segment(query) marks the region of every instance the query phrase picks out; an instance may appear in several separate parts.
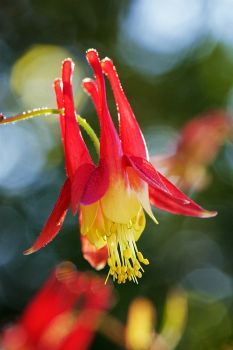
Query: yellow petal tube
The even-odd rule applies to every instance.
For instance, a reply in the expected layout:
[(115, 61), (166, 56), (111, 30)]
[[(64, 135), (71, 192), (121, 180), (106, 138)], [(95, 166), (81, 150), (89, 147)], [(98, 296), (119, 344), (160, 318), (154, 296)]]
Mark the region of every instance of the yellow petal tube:
[(125, 224), (129, 223), (130, 219), (136, 216), (139, 210), (141, 205), (136, 196), (135, 192), (131, 190), (129, 186), (124, 183), (124, 179), (119, 178), (114, 182), (113, 180), (108, 190), (104, 196), (101, 200), (101, 205), (104, 213), (107, 218), (113, 222)]
[(106, 244), (108, 248), (108, 258), (109, 272), (107, 278), (111, 275), (118, 283), (125, 283), (127, 280), (137, 282), (138, 278), (141, 278), (143, 270), (142, 264), (148, 265), (149, 261), (143, 257), (142, 253), (138, 249), (136, 243), (145, 228), (145, 217), (143, 209), (135, 192), (130, 189), (126, 189), (122, 181), (114, 184), (100, 201), (91, 205), (85, 206), (81, 205), (81, 233), (86, 236), (91, 243), (95, 245), (97, 250)]

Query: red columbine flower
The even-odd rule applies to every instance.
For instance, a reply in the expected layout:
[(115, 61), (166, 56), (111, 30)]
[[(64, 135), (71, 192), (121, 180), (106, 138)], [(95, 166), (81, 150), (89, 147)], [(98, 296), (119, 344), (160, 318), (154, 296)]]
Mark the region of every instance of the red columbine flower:
[(154, 162), (165, 168), (168, 176), (173, 176), (182, 188), (188, 190), (190, 189), (200, 191), (208, 183), (209, 177), (207, 171), (207, 166), (213, 162), (218, 152), (220, 147), (232, 134), (233, 126), (231, 117), (223, 111), (212, 111), (193, 119), (187, 123), (181, 131), (177, 142), (174, 146), (175, 149), (173, 154), (157, 159)]
[(70, 263), (66, 263), (60, 265), (27, 307), (24, 312), (17, 325), (11, 326), (3, 332), (1, 345), (4, 350), (72, 350), (78, 349), (83, 350), (88, 349), (99, 321), (104, 312), (109, 308), (111, 301), (111, 291), (109, 286), (105, 286), (102, 280), (87, 273), (81, 273), (76, 271)]
[[(173, 213), (201, 217), (208, 217), (216, 215), (216, 212), (208, 212), (187, 197), (166, 179), (162, 174), (158, 173), (149, 161), (146, 145), (137, 122), (121, 86), (115, 69), (111, 60), (107, 58), (100, 62), (97, 52), (92, 49), (87, 51), (87, 59), (94, 72), (95, 80), (85, 79), (82, 86), (91, 96), (97, 111), (100, 123), (101, 132), (100, 139), (100, 157), (98, 167), (94, 164), (83, 140), (77, 123), (73, 101), (71, 81), (73, 68), (73, 63), (69, 59), (64, 61), (62, 69), (62, 80), (55, 81), (55, 90), (57, 98), (58, 108), (64, 108), (64, 116), (60, 116), (62, 138), (64, 145), (67, 177), (55, 207), (42, 232), (32, 247), (26, 253), (31, 253), (39, 249), (53, 239), (61, 228), (69, 204), (71, 204), (73, 214), (79, 213), (81, 232), (84, 241), (92, 255), (84, 254), (86, 258), (90, 258), (93, 266), (98, 260), (98, 252), (101, 253), (101, 267), (108, 254), (109, 274), (120, 283), (129, 280), (135, 281), (142, 276), (143, 266), (149, 263), (138, 249), (136, 243), (145, 227), (144, 209), (155, 222), (156, 221), (151, 210), (150, 201), (157, 207)], [(110, 80), (118, 110), (120, 135), (116, 131), (107, 106), (103, 71)]]

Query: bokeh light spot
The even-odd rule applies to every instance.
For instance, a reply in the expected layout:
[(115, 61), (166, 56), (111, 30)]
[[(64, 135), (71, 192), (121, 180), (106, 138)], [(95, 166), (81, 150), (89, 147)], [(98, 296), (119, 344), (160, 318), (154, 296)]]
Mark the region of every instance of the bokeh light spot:
[(142, 47), (148, 49), (166, 53), (173, 53), (183, 49), (193, 43), (202, 31), (201, 30), (203, 19), (203, 1), (199, 0), (192, 0), (188, 2), (184, 0), (171, 0), (167, 1), (157, 0), (138, 0), (131, 3), (131, 8), (127, 16), (124, 20), (122, 24), (125, 29), (127, 28), (127, 35), (137, 42)]
[[(11, 82), (12, 89), (21, 99), (21, 101), (26, 108), (32, 108), (45, 106), (54, 107), (56, 106), (55, 95), (53, 91), (53, 82), (56, 77), (60, 76), (61, 64), (64, 59), (71, 56), (71, 53), (62, 47), (50, 45), (35, 45), (30, 49), (21, 57), (17, 60), (12, 69)], [(82, 77), (82, 68), (79, 62), (79, 72), (78, 76), (75, 75), (73, 86), (75, 92), (78, 92), (76, 103), (80, 103), (85, 96), (81, 89), (76, 89)]]
[(20, 125), (16, 125), (12, 126), (5, 126), (0, 129), (0, 148), (2, 151), (1, 156), (0, 179), (0, 187), (9, 191), (18, 191), (32, 184), (36, 179), (42, 169), (45, 160), (44, 157), (43, 149), (40, 145), (40, 140), (36, 136), (31, 127), (24, 128)]

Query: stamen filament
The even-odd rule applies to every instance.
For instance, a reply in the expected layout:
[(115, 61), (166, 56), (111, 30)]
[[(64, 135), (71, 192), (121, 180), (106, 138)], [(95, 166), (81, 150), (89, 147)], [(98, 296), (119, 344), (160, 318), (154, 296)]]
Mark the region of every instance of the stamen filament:
[(149, 261), (143, 257), (142, 253), (138, 249), (135, 240), (134, 236), (135, 226), (133, 225), (129, 229), (129, 225), (125, 224), (119, 224), (112, 222), (110, 226), (110, 231), (114, 226), (114, 233), (107, 237), (106, 238), (109, 256), (108, 261), (109, 267), (109, 271), (106, 279), (106, 283), (110, 275), (112, 275), (115, 282), (115, 280), (119, 283), (125, 283), (127, 279), (136, 283), (138, 283), (138, 279), (140, 279), (144, 270), (142, 264), (148, 265)]

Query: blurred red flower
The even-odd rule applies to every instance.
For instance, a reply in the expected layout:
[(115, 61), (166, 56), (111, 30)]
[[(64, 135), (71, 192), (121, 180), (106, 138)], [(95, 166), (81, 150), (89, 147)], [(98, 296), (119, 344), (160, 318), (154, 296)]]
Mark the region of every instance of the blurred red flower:
[(175, 181), (182, 189), (199, 191), (207, 185), (209, 181), (209, 176), (206, 168), (214, 161), (221, 146), (227, 139), (233, 135), (233, 123), (232, 118), (226, 112), (218, 110), (220, 111), (212, 111), (192, 119), (183, 128), (180, 133), (177, 141), (173, 148), (174, 150), (171, 155), (165, 156), (160, 158), (155, 157), (154, 161), (155, 165), (163, 167), (168, 177), (169, 176), (173, 176)]
[(103, 283), (102, 279), (97, 278), (90, 274), (77, 272), (71, 263), (64, 263), (56, 268), (54, 272), (42, 288), (29, 304), (26, 308), (22, 316), (17, 324), (6, 329), (2, 336), (1, 349), (8, 350), (82, 350), (88, 349), (102, 315), (110, 306), (112, 298), (111, 288)]

